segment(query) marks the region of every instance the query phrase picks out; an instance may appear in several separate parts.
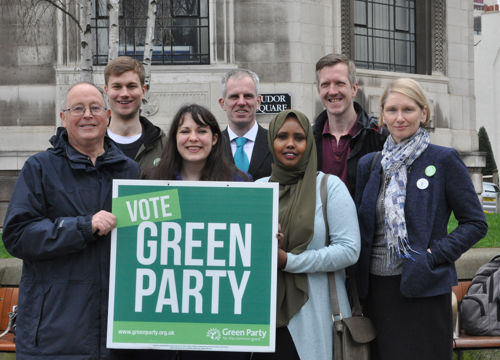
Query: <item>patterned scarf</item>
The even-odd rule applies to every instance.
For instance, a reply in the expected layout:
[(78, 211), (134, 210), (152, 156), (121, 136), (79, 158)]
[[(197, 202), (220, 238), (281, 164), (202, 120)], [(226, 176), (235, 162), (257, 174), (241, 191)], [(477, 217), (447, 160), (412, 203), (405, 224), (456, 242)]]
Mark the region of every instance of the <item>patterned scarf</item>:
[(382, 151), (382, 158), (381, 162), (386, 180), (390, 178), (385, 194), (384, 202), (385, 212), (385, 239), (388, 251), (388, 260), (389, 267), (392, 267), (393, 261), (396, 257), (410, 259), (414, 260), (409, 252), (419, 253), (411, 248), (408, 237), (406, 225), (404, 209), (406, 197), (407, 177), (407, 169), (425, 150), (429, 144), (430, 138), (425, 128), (419, 127), (419, 129), (411, 138), (396, 144), (391, 135), (387, 138)]

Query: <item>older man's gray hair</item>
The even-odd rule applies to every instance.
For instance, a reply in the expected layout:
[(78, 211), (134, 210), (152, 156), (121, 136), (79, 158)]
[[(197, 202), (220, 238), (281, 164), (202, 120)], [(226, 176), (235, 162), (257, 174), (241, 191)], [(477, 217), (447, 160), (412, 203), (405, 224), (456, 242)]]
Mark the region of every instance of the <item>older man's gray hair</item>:
[(234, 69), (232, 70), (231, 70), (223, 76), (221, 80), (222, 88), (222, 97), (226, 99), (227, 91), (227, 82), (230, 78), (239, 79), (240, 79), (246, 76), (250, 76), (254, 82), (255, 86), (256, 95), (258, 95), (259, 91), (259, 79), (258, 75), (250, 70), (246, 69)]
[(70, 86), (67, 90), (62, 93), (60, 100), (60, 111), (62, 111), (66, 110), (66, 105), (68, 93), (75, 87), (81, 84), (87, 84), (92, 86), (96, 88), (101, 94), (103, 98), (104, 102), (106, 108), (109, 108), (109, 103), (106, 95), (103, 89), (96, 85), (90, 82), (82, 81), (83, 82), (78, 82)]

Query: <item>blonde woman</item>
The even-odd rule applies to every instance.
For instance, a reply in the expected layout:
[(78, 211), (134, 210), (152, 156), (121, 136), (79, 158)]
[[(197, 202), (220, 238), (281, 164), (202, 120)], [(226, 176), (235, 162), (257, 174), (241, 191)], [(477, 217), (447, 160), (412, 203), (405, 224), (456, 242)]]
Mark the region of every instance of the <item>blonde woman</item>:
[[(377, 330), (377, 338), (372, 343), (372, 359), (393, 360), (405, 359), (452, 360), (452, 323), (451, 296), (452, 286), (458, 283), (454, 262), (469, 248), (486, 235), (487, 226), (483, 212), (466, 167), (456, 150), (430, 144), (430, 137), (424, 128), (430, 120), (429, 106), (425, 95), (418, 83), (410, 79), (398, 79), (386, 87), (381, 97), (381, 124), (391, 132), (379, 157), (374, 153), (365, 156), (359, 161), (356, 194), (356, 203), (361, 234), (362, 248), (357, 266), (359, 294), (364, 301), (364, 312), (373, 322)], [(447, 226), (452, 210), (459, 223), (458, 227), (448, 235)]]

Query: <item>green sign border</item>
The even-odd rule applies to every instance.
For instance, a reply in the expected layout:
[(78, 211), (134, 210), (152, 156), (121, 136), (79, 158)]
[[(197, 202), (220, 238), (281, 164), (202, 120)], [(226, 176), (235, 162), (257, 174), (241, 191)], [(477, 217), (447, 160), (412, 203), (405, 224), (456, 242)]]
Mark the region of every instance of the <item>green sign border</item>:
[[(112, 231), (108, 325), (107, 348), (154, 349), (198, 350), (272, 352), (275, 348), (276, 284), (276, 270), (271, 275), (271, 292), (269, 300), (270, 314), (269, 324), (199, 323), (114, 321), (114, 315), (117, 243), (117, 228)], [(113, 180), (113, 212), (119, 218), (117, 227), (137, 226), (142, 221), (162, 222), (181, 218), (181, 211), (176, 187), (188, 187), (207, 188), (208, 192), (212, 187), (224, 188), (232, 188), (273, 189), (272, 231), (271, 236), (277, 232), (278, 214), (278, 183), (208, 182), (168, 181), (136, 180)], [(158, 198), (159, 194), (165, 194), (165, 187), (173, 187), (167, 191), (170, 195), (170, 215), (168, 219), (160, 215), (153, 219), (146, 220), (140, 219), (138, 207), (135, 214), (137, 221), (132, 221), (123, 214), (130, 213), (134, 199), (142, 198), (138, 190), (136, 195), (119, 196), (119, 187), (123, 185), (137, 187), (148, 187), (148, 195), (152, 198)], [(272, 245), (271, 269), (276, 269), (277, 247)], [(150, 191), (153, 186), (161, 186), (163, 189), (157, 193)], [(146, 203), (142, 201), (142, 214), (146, 213)], [(158, 200), (151, 200), (150, 205), (158, 206)], [(156, 210), (151, 207), (151, 214)], [(130, 201), (127, 209), (126, 201)], [(123, 221), (124, 216), (127, 221)]]

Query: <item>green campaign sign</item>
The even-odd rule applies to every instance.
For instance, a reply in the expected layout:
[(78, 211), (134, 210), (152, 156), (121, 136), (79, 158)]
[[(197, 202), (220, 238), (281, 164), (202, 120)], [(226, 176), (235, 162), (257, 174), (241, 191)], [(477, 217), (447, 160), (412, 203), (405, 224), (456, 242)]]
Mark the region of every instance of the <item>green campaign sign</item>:
[(267, 352), (274, 351), (275, 332), (276, 277), (278, 206), (278, 184), (274, 183), (113, 180), (113, 212), (117, 218), (117, 225), (112, 235), (107, 347), (113, 348), (137, 348)]

